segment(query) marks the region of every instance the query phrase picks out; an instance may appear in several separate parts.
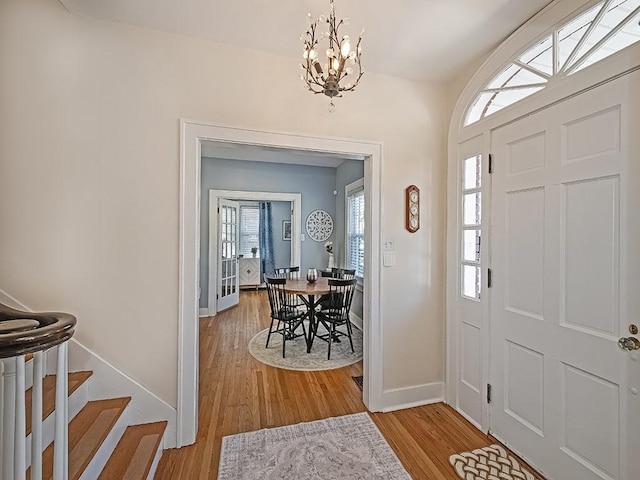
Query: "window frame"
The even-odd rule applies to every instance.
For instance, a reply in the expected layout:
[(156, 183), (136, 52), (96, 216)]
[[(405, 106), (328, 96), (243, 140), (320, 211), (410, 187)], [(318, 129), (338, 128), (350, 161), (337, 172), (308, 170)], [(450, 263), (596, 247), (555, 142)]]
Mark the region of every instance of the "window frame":
[(258, 239), (258, 243), (256, 246), (258, 249), (256, 256), (256, 258), (260, 258), (259, 239), (259, 224), (260, 220), (259, 209), (259, 203), (249, 202), (240, 202), (239, 214), (238, 231), (238, 255), (242, 255), (248, 258), (254, 256), (251, 252), (251, 247), (245, 252), (243, 249), (243, 245), (244, 211), (247, 210), (256, 210), (258, 215), (258, 228), (257, 233)]
[[(525, 48), (520, 50), (506, 62), (476, 91), (465, 108), (461, 119), (463, 128), (469, 127), (503, 110), (545, 90), (547, 86), (556, 84), (561, 80), (588, 69), (627, 49), (632, 48), (640, 43), (640, 38), (626, 45), (613, 48), (610, 42), (620, 34), (630, 35), (629, 31), (623, 31), (630, 25), (634, 25), (640, 16), (640, 5), (630, 5), (631, 10), (626, 12), (621, 8), (625, 16), (615, 24), (605, 25), (604, 21), (610, 19), (606, 16), (623, 5), (627, 0), (617, 4), (612, 0), (601, 0), (587, 3), (581, 8), (552, 29), (548, 30)], [(561, 38), (561, 31), (570, 26), (576, 28), (575, 32), (584, 30), (564, 59), (560, 59), (560, 44), (574, 34), (570, 33)], [(530, 63), (549, 50), (551, 54), (550, 72)], [(532, 75), (537, 78), (528, 83), (508, 84), (515, 75), (521, 73)], [(551, 43), (549, 49), (542, 50), (529, 61), (523, 60), (528, 54), (547, 41)], [(596, 15), (579, 28), (573, 22), (596, 10)], [(497, 87), (494, 83), (513, 67), (517, 69), (516, 74), (505, 77), (503, 84)], [(598, 39), (596, 30), (604, 26), (609, 30)], [(612, 50), (599, 58), (599, 54), (608, 49)], [(507, 98), (516, 94), (522, 93), (519, 98)], [(498, 97), (507, 103), (496, 102)], [(589, 43), (596, 38), (595, 44)]]
[[(364, 178), (361, 178), (345, 186), (345, 202), (344, 241), (344, 262), (345, 268), (351, 268), (349, 255), (350, 223), (350, 197), (361, 194), (364, 205), (363, 211), (363, 215), (366, 219), (364, 212), (366, 208), (366, 203), (364, 183)], [(356, 277), (358, 282), (358, 286), (362, 287), (364, 280), (364, 265), (363, 268), (362, 275), (359, 275), (358, 268), (356, 268)], [(365, 223), (362, 233), (362, 238), (364, 243), (366, 226)]]
[[(461, 158), (460, 191), (460, 235), (459, 239), (460, 245), (459, 267), (460, 281), (459, 295), (464, 299), (480, 302), (482, 298), (481, 294), (482, 288), (482, 268), (481, 243), (476, 244), (476, 252), (477, 260), (469, 260), (465, 259), (465, 245), (464, 240), (465, 232), (470, 231), (475, 231), (480, 232), (480, 243), (482, 236), (482, 210), (483, 170), (483, 154), (479, 152), (470, 155), (466, 155)], [(476, 218), (480, 218), (478, 222), (471, 224), (465, 223), (465, 196), (475, 194), (479, 196), (479, 200), (476, 209)], [(464, 273), (465, 267), (472, 267), (476, 269), (476, 296), (469, 296), (464, 293), (465, 289), (465, 277)], [(467, 189), (465, 183), (466, 177), (466, 161), (476, 158), (476, 176), (477, 180), (475, 186)]]

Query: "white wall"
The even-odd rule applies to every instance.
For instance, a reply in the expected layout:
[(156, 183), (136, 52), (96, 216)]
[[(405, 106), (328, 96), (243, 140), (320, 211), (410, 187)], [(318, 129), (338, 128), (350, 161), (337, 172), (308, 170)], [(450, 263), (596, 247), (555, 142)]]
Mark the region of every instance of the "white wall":
[[(34, 309), (71, 311), (80, 318), (76, 338), (172, 405), (176, 404), (177, 340), (179, 143), (178, 118), (188, 118), (234, 126), (380, 141), (384, 142), (383, 233), (396, 237), (397, 266), (383, 270), (384, 389), (396, 389), (443, 380), (445, 166), (446, 87), (367, 73), (357, 91), (336, 102), (336, 113), (327, 113), (327, 101), (305, 91), (299, 78), (298, 60), (169, 34), (72, 16), (57, 2), (48, 0), (3, 0), (0, 4), (0, 287)], [(404, 188), (414, 182), (422, 190), (422, 229), (411, 235), (404, 228)]]

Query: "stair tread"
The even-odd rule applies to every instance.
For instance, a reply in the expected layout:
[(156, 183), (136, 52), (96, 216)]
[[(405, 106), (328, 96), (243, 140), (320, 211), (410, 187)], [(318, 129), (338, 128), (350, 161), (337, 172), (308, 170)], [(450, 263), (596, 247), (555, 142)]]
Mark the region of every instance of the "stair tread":
[[(89, 464), (130, 401), (130, 397), (88, 402), (84, 407), (69, 424), (69, 480), (77, 480)], [(43, 452), (43, 479), (53, 479), (53, 443)]]
[[(55, 397), (56, 375), (48, 375), (43, 378), (43, 420), (47, 418), (55, 409)], [(79, 388), (85, 381), (91, 377), (92, 371), (80, 371), (78, 372), (70, 372), (68, 375), (68, 394), (69, 396)], [(32, 422), (32, 388), (29, 388), (25, 393), (26, 435), (31, 434)]]
[(142, 480), (146, 479), (152, 466), (159, 444), (162, 439), (167, 422), (160, 422), (129, 426), (126, 430), (119, 442), (101, 474), (99, 480), (119, 479), (124, 480)]

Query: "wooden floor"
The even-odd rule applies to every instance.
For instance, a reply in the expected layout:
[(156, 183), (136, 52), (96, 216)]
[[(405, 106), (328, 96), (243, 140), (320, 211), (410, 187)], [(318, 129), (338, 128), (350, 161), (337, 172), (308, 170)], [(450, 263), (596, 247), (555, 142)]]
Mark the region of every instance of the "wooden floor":
[[(226, 435), (304, 422), (365, 411), (360, 391), (351, 376), (362, 375), (362, 363), (340, 369), (320, 372), (301, 372), (278, 369), (260, 363), (249, 354), (247, 346), (250, 339), (257, 333), (268, 326), (268, 300), (264, 291), (242, 291), (239, 306), (211, 318), (200, 319), (200, 374), (199, 428), (196, 445), (165, 451), (154, 478), (167, 480), (186, 479), (216, 479), (217, 475), (221, 438)], [(388, 413), (376, 413), (371, 416), (411, 476), (417, 480), (458, 479), (448, 462), (449, 455), (493, 444), (495, 440), (481, 433), (452, 409), (443, 403)]]

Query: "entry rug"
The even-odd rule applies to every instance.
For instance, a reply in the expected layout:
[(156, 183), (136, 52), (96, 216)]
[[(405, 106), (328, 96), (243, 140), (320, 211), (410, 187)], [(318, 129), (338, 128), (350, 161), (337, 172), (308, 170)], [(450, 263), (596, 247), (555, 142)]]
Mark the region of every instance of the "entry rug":
[(467, 480), (536, 480), (534, 476), (528, 471), (521, 467), (517, 459), (511, 455), (500, 445), (493, 445), (463, 453), (451, 455), (449, 461), (454, 468), (460, 479)]
[(407, 480), (411, 478), (366, 412), (333, 418), (223, 437), (219, 467), (218, 480)]

